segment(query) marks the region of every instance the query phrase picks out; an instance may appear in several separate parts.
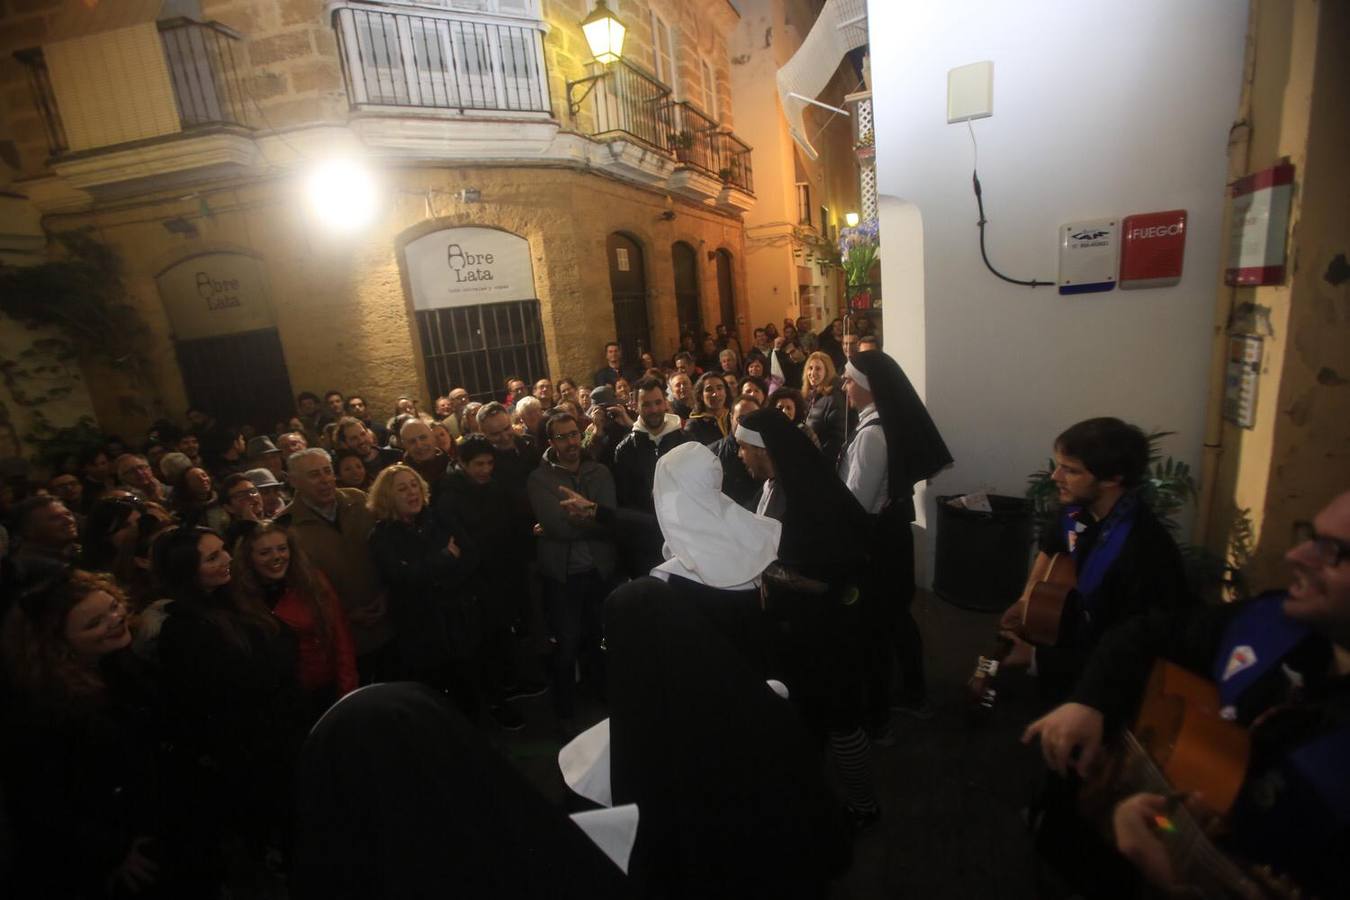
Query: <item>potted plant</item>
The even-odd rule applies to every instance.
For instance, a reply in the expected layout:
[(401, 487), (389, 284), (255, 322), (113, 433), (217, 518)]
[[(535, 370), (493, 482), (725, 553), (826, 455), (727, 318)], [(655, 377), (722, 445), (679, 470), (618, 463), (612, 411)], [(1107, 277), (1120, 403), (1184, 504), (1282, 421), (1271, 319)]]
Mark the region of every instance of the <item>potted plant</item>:
[(675, 153), (677, 160), (681, 162), (686, 162), (690, 160), (694, 139), (693, 131), (687, 129), (683, 129), (677, 132), (672, 132), (669, 137), (671, 146)]

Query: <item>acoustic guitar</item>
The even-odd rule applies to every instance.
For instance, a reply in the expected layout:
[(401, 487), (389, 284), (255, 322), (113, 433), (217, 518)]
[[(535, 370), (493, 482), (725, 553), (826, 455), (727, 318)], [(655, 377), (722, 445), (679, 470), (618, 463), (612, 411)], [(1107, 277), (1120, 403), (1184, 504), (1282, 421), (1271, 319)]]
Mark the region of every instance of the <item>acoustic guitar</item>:
[(1299, 897), (1298, 888), (1266, 868), (1251, 866), (1222, 852), (1210, 837), (1221, 832), (1242, 787), (1250, 757), (1250, 743), (1246, 729), (1219, 716), (1219, 694), (1213, 683), (1162, 659), (1154, 665), (1134, 727), (1123, 734), (1079, 792), (1080, 813), (1101, 827), (1108, 842), (1113, 842), (1111, 819), (1116, 804), (1139, 791), (1175, 797), (1191, 795), (1191, 803), (1177, 803), (1159, 832), (1185, 897), (1262, 899)]
[[(1058, 644), (1066, 610), (1069, 606), (1070, 597), (1076, 586), (1076, 567), (1071, 555), (1058, 553), (1050, 556), (1050, 563), (1043, 578), (1033, 585), (1025, 603), (1021, 620), (1015, 630), (1018, 637), (1036, 646), (1054, 646)], [(974, 709), (986, 712), (993, 709), (997, 699), (997, 691), (994, 685), (1003, 662), (1012, 650), (1013, 642), (1000, 634), (989, 654), (981, 655), (967, 684), (968, 697)]]

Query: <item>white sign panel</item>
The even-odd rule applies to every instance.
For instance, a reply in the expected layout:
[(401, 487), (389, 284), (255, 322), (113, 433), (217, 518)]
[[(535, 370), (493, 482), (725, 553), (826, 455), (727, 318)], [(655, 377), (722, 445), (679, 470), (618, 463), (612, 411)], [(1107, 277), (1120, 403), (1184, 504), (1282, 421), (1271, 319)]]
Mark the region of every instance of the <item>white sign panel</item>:
[(407, 245), (405, 251), (415, 309), (422, 310), (531, 299), (536, 298), (529, 246), (525, 239), (511, 233), (491, 228), (465, 227), (437, 231), (417, 239)]
[(174, 265), (157, 276), (157, 284), (176, 339), (188, 340), (250, 331), (272, 327), (275, 323), (261, 263), (254, 257), (234, 252), (213, 252), (193, 256)]

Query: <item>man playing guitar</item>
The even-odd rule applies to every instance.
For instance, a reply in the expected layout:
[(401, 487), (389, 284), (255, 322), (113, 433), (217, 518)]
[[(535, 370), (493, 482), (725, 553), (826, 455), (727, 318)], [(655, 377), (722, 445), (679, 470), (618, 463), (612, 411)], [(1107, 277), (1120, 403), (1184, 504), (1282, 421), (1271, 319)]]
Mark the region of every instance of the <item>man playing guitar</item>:
[[(1054, 446), (1055, 467), (1051, 477), (1058, 489), (1059, 511), (1054, 529), (1045, 535), (1023, 595), (1004, 614), (1000, 629), (1014, 644), (1004, 666), (1033, 665), (1045, 695), (1056, 702), (1068, 695), (1093, 647), (1110, 628), (1145, 611), (1182, 608), (1195, 602), (1187, 587), (1181, 554), (1172, 536), (1143, 501), (1139, 489), (1148, 474), (1148, 440), (1141, 430), (1116, 418), (1102, 417), (1078, 422), (1057, 437)], [(1055, 645), (1032, 647), (1024, 638), (1021, 627), (1034, 586), (1045, 579), (1056, 553), (1072, 558), (1077, 588), (1069, 594)]]
[[(1285, 556), (1295, 571), (1288, 592), (1263, 595), (1248, 602), (1152, 615), (1127, 623), (1100, 643), (1069, 701), (1027, 728), (1023, 741), (1039, 738), (1046, 763), (1053, 771), (1086, 773), (1092, 765), (1104, 738), (1129, 715), (1155, 658), (1165, 658), (1217, 682), (1221, 716), (1249, 728), (1251, 754), (1245, 780), (1228, 818), (1224, 847), (1251, 862), (1268, 864), (1297, 883), (1308, 896), (1342, 896), (1350, 877), (1350, 671), (1350, 491), (1335, 498), (1313, 521), (1296, 526), (1295, 545)], [(1114, 832), (1117, 848), (1155, 883), (1167, 886), (1175, 879), (1160, 832), (1154, 825), (1166, 801), (1159, 795), (1139, 794), (1115, 807)]]
[[(1031, 666), (1044, 697), (1057, 704), (1069, 695), (1094, 647), (1113, 627), (1149, 611), (1182, 609), (1197, 602), (1187, 587), (1180, 551), (1169, 532), (1148, 507), (1140, 490), (1148, 474), (1149, 441), (1141, 430), (1116, 418), (1102, 417), (1078, 422), (1055, 438), (1053, 480), (1058, 489), (1059, 508), (1055, 528), (1045, 535), (1024, 594), (1004, 613), (1000, 633), (1013, 644), (1003, 666)], [(1059, 881), (1087, 896), (1110, 898), (1118, 881), (1112, 862), (1128, 876), (1130, 872), (1079, 817), (1077, 779), (1049, 776), (1030, 811), (1038, 854), (1048, 865), (1046, 891)], [(1053, 640), (1042, 634), (1036, 647), (1026, 641), (1031, 615), (1044, 600), (1037, 588), (1050, 570), (1052, 559), (1057, 559), (1056, 571), (1068, 560), (1077, 586), (1066, 595)]]

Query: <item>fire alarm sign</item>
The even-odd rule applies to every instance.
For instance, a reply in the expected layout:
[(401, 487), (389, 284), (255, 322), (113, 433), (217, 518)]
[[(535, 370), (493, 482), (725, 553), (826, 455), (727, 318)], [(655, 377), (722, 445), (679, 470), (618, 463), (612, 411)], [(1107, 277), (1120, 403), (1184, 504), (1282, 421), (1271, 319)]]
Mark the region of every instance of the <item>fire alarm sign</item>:
[(1119, 287), (1123, 290), (1169, 286), (1179, 283), (1183, 270), (1187, 210), (1172, 210), (1161, 212), (1131, 215), (1124, 218), (1121, 229), (1122, 241)]

